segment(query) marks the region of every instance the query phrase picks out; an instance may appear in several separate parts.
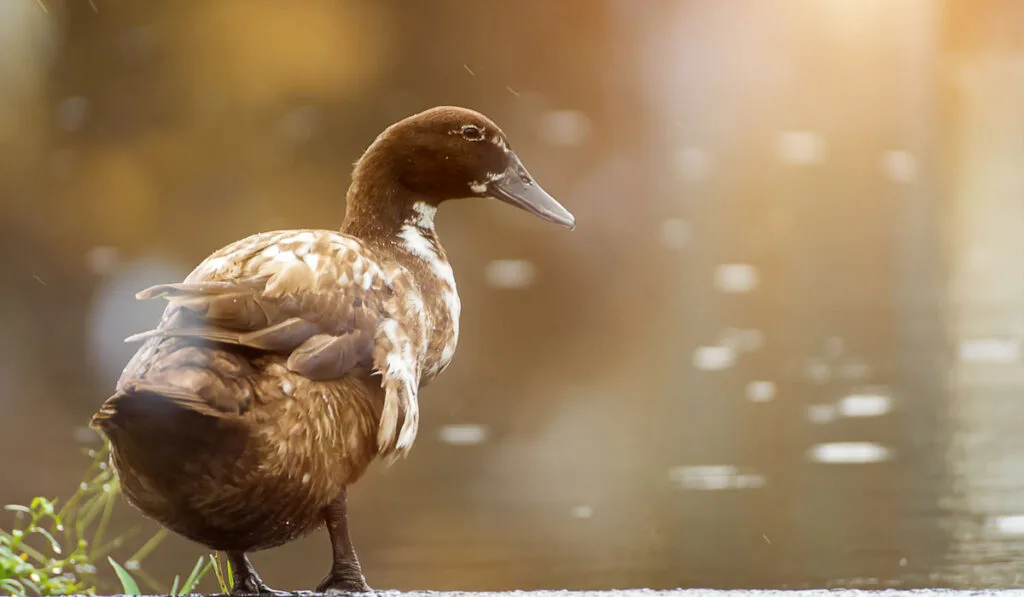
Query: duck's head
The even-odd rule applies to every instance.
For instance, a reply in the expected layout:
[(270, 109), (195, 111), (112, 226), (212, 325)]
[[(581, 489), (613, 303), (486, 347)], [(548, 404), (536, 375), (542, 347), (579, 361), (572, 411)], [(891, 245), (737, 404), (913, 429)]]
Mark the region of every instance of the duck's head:
[[(385, 129), (357, 162), (349, 198), (349, 212), (369, 210), (386, 211), (412, 209), (411, 202), (423, 202), (435, 206), (446, 200), (471, 197), (492, 197), (525, 210), (543, 219), (571, 229), (575, 227), (575, 217), (537, 184), (524, 166), (499, 127), (484, 115), (466, 108), (443, 106), (429, 109), (406, 118)], [(382, 200), (394, 205), (381, 205)]]

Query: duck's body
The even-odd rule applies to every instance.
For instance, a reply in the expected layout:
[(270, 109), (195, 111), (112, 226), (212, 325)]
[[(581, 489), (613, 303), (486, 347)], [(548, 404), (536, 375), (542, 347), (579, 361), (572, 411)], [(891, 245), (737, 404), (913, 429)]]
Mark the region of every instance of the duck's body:
[[(335, 552), (332, 572), (319, 589), (367, 589), (347, 535), (344, 493), (378, 455), (390, 461), (411, 449), (418, 427), (417, 391), (449, 366), (457, 345), (460, 304), (451, 267), (433, 229), (436, 206), (462, 186), (483, 196), (484, 182), (504, 185), (505, 177), (520, 185), (509, 197), (542, 216), (571, 226), (571, 215), (551, 211), (550, 198), (533, 184), (494, 124), (474, 112), (448, 108), (431, 110), (394, 125), (381, 135), (356, 166), (343, 231), (291, 230), (255, 234), (210, 254), (182, 283), (160, 285), (139, 293), (140, 298), (163, 298), (170, 301), (157, 328), (134, 337), (145, 341), (124, 370), (113, 393), (92, 420), (111, 441), (113, 462), (128, 501), (175, 532), (212, 548), (227, 551), (239, 573), (235, 592), (267, 591), (243, 553), (278, 546), (327, 522)], [(462, 135), (460, 143), (490, 141), (512, 164), (493, 174), (494, 150), (462, 157), (463, 162), (481, 161), (478, 173), (449, 158), (463, 146), (440, 135)], [(493, 138), (466, 136), (466, 128), (496, 131)], [(439, 146), (440, 155), (421, 155), (431, 142)]]
[[(373, 370), (386, 370), (389, 357), (396, 373), (419, 371), (419, 386), (428, 382), (449, 365), (457, 342), (460, 302), (443, 251), (434, 242), (432, 222), (409, 223), (408, 231), (434, 252), (430, 262), (414, 254), (402, 264), (401, 247), (376, 246), (339, 232), (323, 230), (288, 230), (257, 234), (222, 248), (203, 261), (181, 284), (153, 287), (143, 295), (171, 298), (161, 322), (123, 371), (115, 394), (95, 417), (114, 444), (113, 456), (129, 500), (146, 513), (182, 535), (221, 551), (250, 551), (269, 548), (291, 540), (323, 523), (322, 509), (362, 475), (377, 453), (377, 431), (386, 398), (379, 378), (370, 377)], [(395, 415), (386, 419), (399, 438), (398, 424), (408, 421), (403, 446), (410, 445), (416, 426), (414, 407), (400, 405)], [(377, 326), (391, 351), (380, 353), (384, 366), (373, 364), (373, 339)], [(243, 337), (297, 317), (300, 323), (259, 337)], [(339, 339), (339, 349), (316, 351), (323, 343), (319, 335)], [(169, 410), (159, 406), (169, 398), (177, 408)], [(442, 301), (424, 299), (423, 287)], [(305, 355), (300, 348), (313, 345), (315, 351)], [(119, 450), (121, 441), (137, 449)]]

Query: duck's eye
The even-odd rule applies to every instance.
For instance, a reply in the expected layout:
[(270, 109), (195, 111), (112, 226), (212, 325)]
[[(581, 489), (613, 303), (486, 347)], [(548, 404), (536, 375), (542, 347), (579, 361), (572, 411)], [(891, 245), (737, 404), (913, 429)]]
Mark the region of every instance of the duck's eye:
[(483, 139), (484, 135), (483, 131), (479, 127), (472, 125), (466, 125), (461, 128), (461, 135), (466, 139), (472, 141), (478, 141)]

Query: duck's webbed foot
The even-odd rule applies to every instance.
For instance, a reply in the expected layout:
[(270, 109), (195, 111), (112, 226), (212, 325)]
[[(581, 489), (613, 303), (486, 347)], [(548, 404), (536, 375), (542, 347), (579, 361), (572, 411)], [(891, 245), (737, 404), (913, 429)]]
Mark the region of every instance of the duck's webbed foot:
[(291, 595), (287, 592), (277, 591), (269, 588), (255, 570), (251, 562), (243, 552), (228, 552), (227, 556), (231, 565), (234, 578), (234, 585), (231, 590), (231, 595), (269, 595), (280, 596)]
[(317, 587), (317, 592), (339, 592), (346, 593), (371, 591), (363, 575), (360, 564), (351, 543), (349, 536), (347, 524), (347, 511), (346, 494), (344, 490), (338, 498), (324, 509), (323, 514), (331, 541), (333, 554), (331, 570), (327, 576)]
[(370, 588), (357, 565), (354, 573), (348, 571), (338, 570), (332, 567), (332, 571), (328, 575), (317, 587), (316, 592), (321, 593), (350, 593), (371, 592)]

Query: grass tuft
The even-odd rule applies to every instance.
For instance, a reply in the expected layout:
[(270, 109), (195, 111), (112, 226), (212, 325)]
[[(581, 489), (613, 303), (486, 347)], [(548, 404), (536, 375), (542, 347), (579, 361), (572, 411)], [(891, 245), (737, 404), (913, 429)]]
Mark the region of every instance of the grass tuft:
[[(107, 532), (120, 489), (116, 476), (108, 465), (109, 445), (105, 443), (101, 449), (88, 451), (92, 461), (76, 491), (62, 504), (55, 499), (36, 497), (27, 505), (14, 504), (3, 506), (14, 517), (10, 527), (0, 528), (0, 595), (26, 596), (77, 595), (96, 595), (99, 578), (97, 564), (106, 559), (120, 583), (120, 589), (127, 595), (142, 595), (138, 582), (128, 570), (132, 570), (153, 591), (162, 593), (166, 588), (151, 578), (141, 567), (142, 560), (154, 550), (167, 535), (167, 530), (162, 528), (145, 542), (121, 565), (108, 554), (122, 546), (133, 531), (108, 539)], [(224, 585), (219, 559), (201, 557), (184, 583), (176, 576), (170, 587), (170, 595), (183, 595), (191, 592), (213, 568), (223, 591)]]

